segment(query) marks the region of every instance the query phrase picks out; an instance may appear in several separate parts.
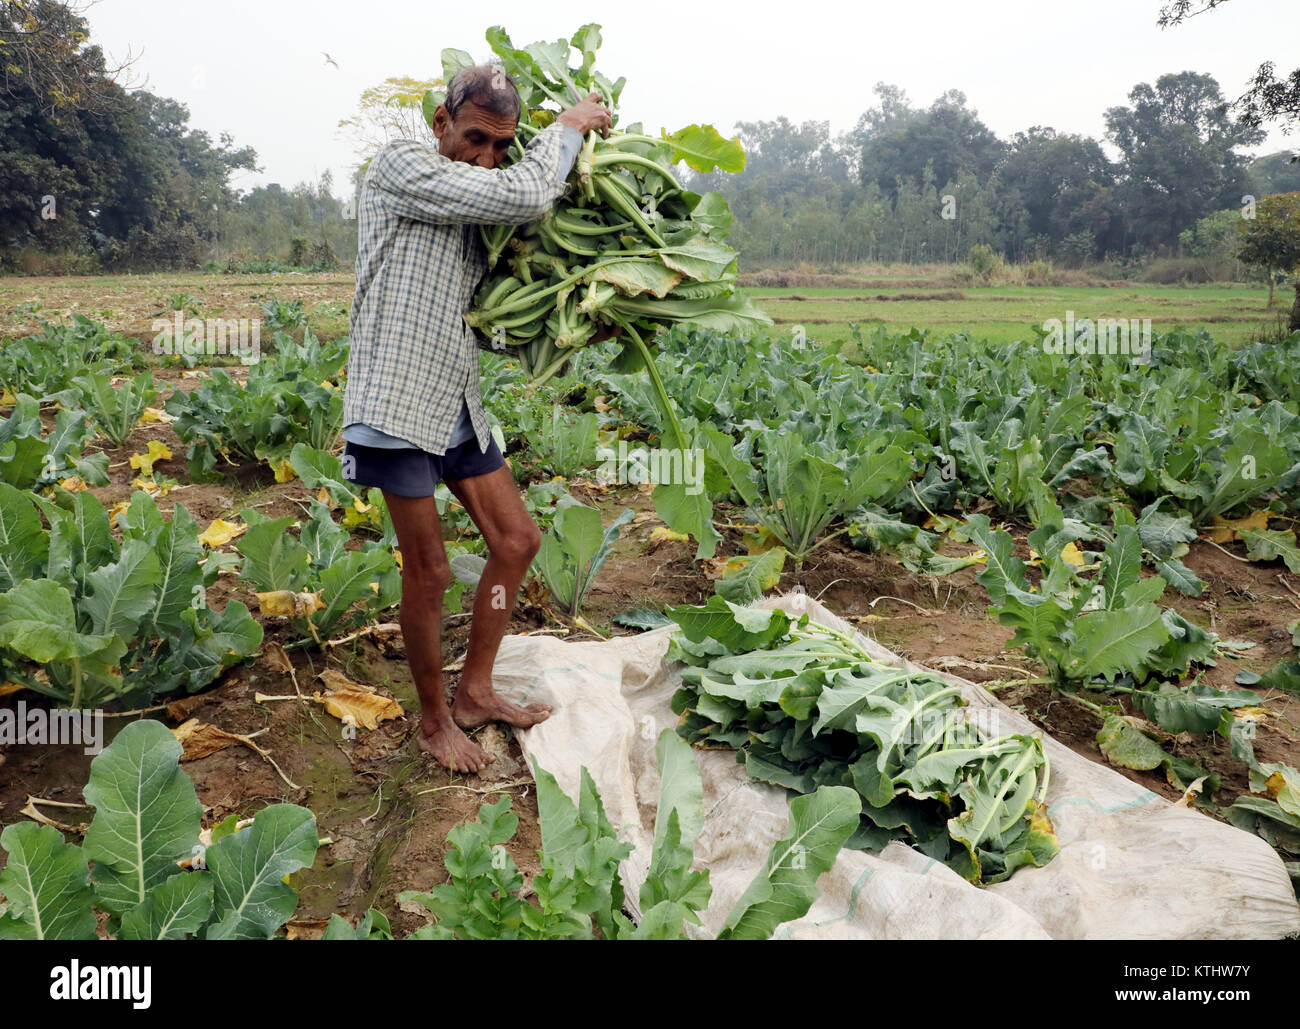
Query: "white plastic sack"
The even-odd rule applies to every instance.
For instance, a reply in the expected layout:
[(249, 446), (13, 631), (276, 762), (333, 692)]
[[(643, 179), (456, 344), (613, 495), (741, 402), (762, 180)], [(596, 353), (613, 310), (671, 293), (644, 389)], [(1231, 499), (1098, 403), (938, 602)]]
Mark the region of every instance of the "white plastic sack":
[[(1045, 868), (1021, 868), (1006, 882), (980, 888), (904, 844), (892, 842), (879, 854), (845, 850), (819, 883), (821, 896), (804, 918), (778, 927), (775, 938), (824, 939), (1148, 938), (1208, 939), (1273, 938), (1300, 932), (1300, 910), (1282, 861), (1262, 839), (1188, 808), (1180, 807), (1058, 743), (976, 684), (934, 671), (960, 688), (971, 705), (996, 708), (998, 732), (1039, 733), (1052, 768), (1047, 803), (1061, 851)], [(661, 730), (677, 724), (669, 703), (680, 683), (679, 666), (663, 662), (671, 627), (605, 642), (567, 643), (548, 636), (509, 636), (503, 641), (493, 673), (496, 689), (518, 703), (543, 701), (554, 709), (546, 723), (520, 733), (521, 746), (576, 799), (582, 765), (588, 768), (600, 792), (609, 820), (636, 847), (622, 869), (633, 906), (649, 865), (659, 787), (654, 745)], [(730, 750), (695, 750), (704, 785), (705, 821), (695, 848), (697, 864), (708, 869), (714, 894), (704, 921), (708, 936), (715, 934), (788, 825), (788, 791), (750, 779)], [(854, 635), (872, 656), (907, 668), (919, 667), (901, 659), (804, 594), (796, 593), (762, 602)]]

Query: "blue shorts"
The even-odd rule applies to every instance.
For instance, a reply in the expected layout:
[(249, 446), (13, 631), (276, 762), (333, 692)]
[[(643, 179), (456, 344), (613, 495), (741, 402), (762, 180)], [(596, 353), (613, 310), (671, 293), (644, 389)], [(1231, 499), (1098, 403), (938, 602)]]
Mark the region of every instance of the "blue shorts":
[(504, 466), (505, 462), (495, 440), (491, 440), (486, 452), (481, 452), (477, 439), (472, 438), (464, 443), (451, 448), (443, 455), (437, 455), (415, 448), (388, 449), (372, 447), (346, 442), (343, 457), (343, 473), (346, 480), (361, 486), (377, 487), (402, 497), (421, 497), (432, 496), (438, 483), (444, 479), (461, 480), (486, 474)]

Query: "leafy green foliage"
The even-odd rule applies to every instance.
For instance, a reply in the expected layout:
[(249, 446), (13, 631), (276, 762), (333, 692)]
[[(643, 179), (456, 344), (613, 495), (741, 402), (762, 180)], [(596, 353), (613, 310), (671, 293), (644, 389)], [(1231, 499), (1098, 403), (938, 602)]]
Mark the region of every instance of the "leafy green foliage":
[(26, 394), (19, 394), (11, 414), (0, 423), (0, 481), (23, 490), (37, 490), (51, 485), (68, 476), (76, 475), (89, 485), (107, 485), (108, 455), (102, 452), (83, 457), (82, 448), (94, 434), (87, 422), (86, 413), (79, 409), (62, 409), (56, 414), (54, 428), (48, 433), (43, 433), (38, 400)]
[[(504, 845), (513, 838), (518, 822), (507, 796), (479, 808), (479, 821), (464, 823), (449, 832), (445, 863), (451, 880), (427, 893), (403, 892), (398, 900), (422, 904), (439, 920), (411, 935), (412, 939), (591, 939), (597, 931), (603, 939), (686, 939), (685, 923), (699, 925), (712, 893), (707, 870), (695, 870), (693, 847), (704, 821), (702, 780), (691, 749), (669, 729), (658, 740), (656, 752), (661, 785), (651, 862), (639, 895), (641, 918), (636, 925), (623, 911), (625, 895), (618, 866), (632, 851), (631, 845), (619, 841), (588, 771), (583, 767), (577, 806), (560, 788), (552, 775), (535, 765), (542, 843), (539, 874), (531, 882), (536, 904), (523, 898), (523, 879)], [(766, 863), (732, 911), (719, 938), (764, 939), (781, 923), (803, 917), (816, 899), (815, 881), (830, 867), (857, 824), (860, 803), (854, 791), (841, 787), (824, 787), (792, 802), (790, 832), (773, 847)], [(339, 924), (327, 938), (383, 938)]]
[(107, 371), (91, 369), (71, 381), (81, 391), (81, 400), (98, 430), (116, 447), (122, 447), (148, 405), (159, 395), (150, 373), (144, 373), (117, 386), (113, 386), (111, 374)]
[[(0, 917), (0, 939), (94, 939), (97, 909), (108, 913), (108, 934), (119, 939), (267, 939), (275, 935), (297, 906), (297, 892), (281, 880), (313, 863), (319, 842), (314, 814), (296, 805), (274, 804), (259, 811), (248, 829), (223, 833), (206, 849), (200, 842), (200, 806), (193, 784), (178, 766), (182, 748), (170, 731), (154, 720), (130, 722), (93, 762), (85, 798), (96, 808), (83, 848), (68, 844), (54, 828), (27, 823), (8, 826), (0, 840), (9, 857), (0, 884), (10, 906)], [(180, 858), (198, 858), (187, 871), (178, 864)]]
[[(861, 817), (851, 845), (878, 849), (891, 839), (908, 840), (932, 858), (943, 860), (972, 882), (999, 882), (1023, 864), (1042, 865), (1056, 853), (1055, 838), (1042, 803), (1048, 783), (1047, 763), (1038, 738), (1019, 735), (993, 737), (967, 715), (959, 689), (930, 674), (909, 672), (875, 661), (853, 640), (802, 615), (795, 619), (781, 611), (744, 608), (714, 596), (706, 605), (668, 608), (681, 631), (670, 639), (668, 658), (686, 663), (672, 709), (681, 717), (677, 731), (689, 742), (734, 747), (750, 776), (808, 795), (821, 787), (851, 787), (861, 798)], [(818, 803), (804, 811), (809, 825), (839, 818), (835, 806)], [(785, 868), (774, 850), (773, 877)]]
[(738, 457), (731, 438), (714, 430), (705, 430), (710, 455), (723, 469), (754, 518), (780, 541), (795, 561), (797, 572), (813, 549), (834, 537), (823, 535), (829, 523), (853, 509), (895, 493), (911, 476), (911, 464), (907, 452), (894, 444), (887, 433), (869, 434), (838, 464), (814, 452), (800, 437), (768, 429), (745, 441), (754, 451), (749, 461)]
[(81, 314), (73, 314), (69, 321), (56, 324), (42, 322), (43, 333), (4, 343), (0, 350), (0, 392), (7, 391), (15, 395), (27, 393), (41, 400), (51, 400), (71, 387), (73, 377), (88, 367), (95, 366), (114, 373), (130, 367), (139, 356), (138, 343)]
[(0, 939), (79, 940), (93, 938), (96, 921), (92, 909), (87, 866), (81, 847), (67, 843), (54, 827), (27, 822), (8, 825), (0, 835), (0, 845), (7, 853), (7, 865), (0, 874), (0, 891), (8, 900), (10, 907), (0, 915)]
[[(231, 599), (220, 614), (207, 607), (205, 591), (218, 574), (214, 563), (201, 567), (197, 528), (185, 507), (177, 503), (167, 523), (147, 493), (136, 492), (123, 518), (120, 543), (110, 532), (108, 512), (89, 492), (60, 493), (54, 503), (0, 483), (0, 534), (7, 543), (0, 565), (0, 649), (9, 677), (72, 707), (97, 706), (115, 698), (146, 703), (151, 697), (183, 688), (192, 693), (211, 682), (229, 665), (252, 654), (262, 642), (262, 630), (242, 603)], [(39, 678), (26, 666), (28, 661), (43, 665), (47, 676)]]
[[(1199, 778), (1206, 777), (1207, 773), (1192, 760), (1170, 754), (1161, 747), (1156, 737), (1121, 716), (1108, 714), (1096, 737), (1101, 753), (1113, 764), (1136, 770), (1163, 769), (1170, 784), (1184, 790)], [(1212, 794), (1218, 789), (1219, 778), (1215, 775), (1206, 785), (1203, 793)]]
[[(1028, 654), (1045, 665), (1057, 686), (1072, 688), (1104, 678), (1108, 684), (1122, 680), (1139, 685), (1153, 676), (1184, 675), (1193, 664), (1214, 664), (1217, 638), (1170, 610), (1161, 610), (1155, 603), (1166, 588), (1163, 578), (1140, 578), (1144, 548), (1140, 532), (1134, 523), (1120, 524), (1098, 561), (1080, 566), (1064, 559), (1066, 546), (1090, 534), (1087, 527), (1071, 520), (1048, 521), (1029, 535), (1030, 545), (1042, 555), (1043, 576), (1037, 585), (1030, 582), (1025, 564), (1013, 556), (1014, 541), (1008, 532), (992, 528), (986, 515), (971, 515), (964, 531), (987, 552), (987, 566), (978, 578), (995, 604), (993, 611), (1002, 623), (1017, 629), (1008, 646), (1025, 648)], [(1208, 696), (1182, 701), (1208, 713), (1211, 730), (1218, 717)], [(1165, 717), (1173, 718), (1167, 702), (1134, 694), (1136, 703), (1148, 703)]]
[[(308, 614), (292, 617), (298, 631), (319, 641), (330, 634), (364, 624), (401, 599), (401, 578), (394, 554), (384, 541), (366, 540), (360, 550), (347, 550), (348, 531), (333, 520), (328, 508), (317, 499), (310, 504), (311, 519), (300, 525), (292, 516), (271, 519), (253, 509), (245, 509), (240, 516), (249, 527), (234, 546), (245, 559), (239, 576), (259, 593), (286, 591), (317, 594), (320, 608)], [(297, 526), (299, 531), (296, 537), (289, 531)]]
[(549, 533), (544, 536), (536, 561), (541, 574), (556, 600), (573, 616), (578, 616), (581, 603), (619, 536), (621, 527), (631, 521), (635, 512), (627, 508), (607, 527), (603, 529), (599, 510), (581, 504), (567, 495), (557, 503), (554, 523)]
[(191, 392), (175, 391), (164, 406), (176, 419), (172, 427), (186, 444), (191, 477), (201, 480), (213, 477), (219, 456), (231, 464), (235, 456), (250, 460), (267, 460), (275, 469), (288, 460), (296, 442), (318, 450), (328, 450), (334, 444), (342, 423), (342, 392), (332, 385), (347, 361), (347, 341), (322, 343), (306, 328), (303, 344), (296, 344), (286, 333), (276, 333), (273, 352), (249, 367), (247, 382), (242, 385), (228, 370), (219, 368), (206, 372), (201, 386)]

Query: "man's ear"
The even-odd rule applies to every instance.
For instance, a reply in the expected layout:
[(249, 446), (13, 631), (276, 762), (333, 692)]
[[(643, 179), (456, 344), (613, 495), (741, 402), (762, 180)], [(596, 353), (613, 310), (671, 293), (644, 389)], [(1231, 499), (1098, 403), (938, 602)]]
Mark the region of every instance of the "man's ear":
[(435, 110), (431, 125), (434, 136), (440, 141), (444, 135), (448, 132), (452, 124), (452, 120), (444, 104), (439, 104)]

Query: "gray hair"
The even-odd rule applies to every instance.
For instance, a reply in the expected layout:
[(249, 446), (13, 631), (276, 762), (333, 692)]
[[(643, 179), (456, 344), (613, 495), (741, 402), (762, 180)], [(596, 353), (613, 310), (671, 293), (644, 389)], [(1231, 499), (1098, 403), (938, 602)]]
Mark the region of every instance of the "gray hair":
[(500, 65), (479, 65), (465, 68), (457, 73), (449, 84), (444, 104), (453, 121), (465, 104), (471, 102), (495, 114), (518, 119), (522, 112), (522, 103), (516, 84)]

